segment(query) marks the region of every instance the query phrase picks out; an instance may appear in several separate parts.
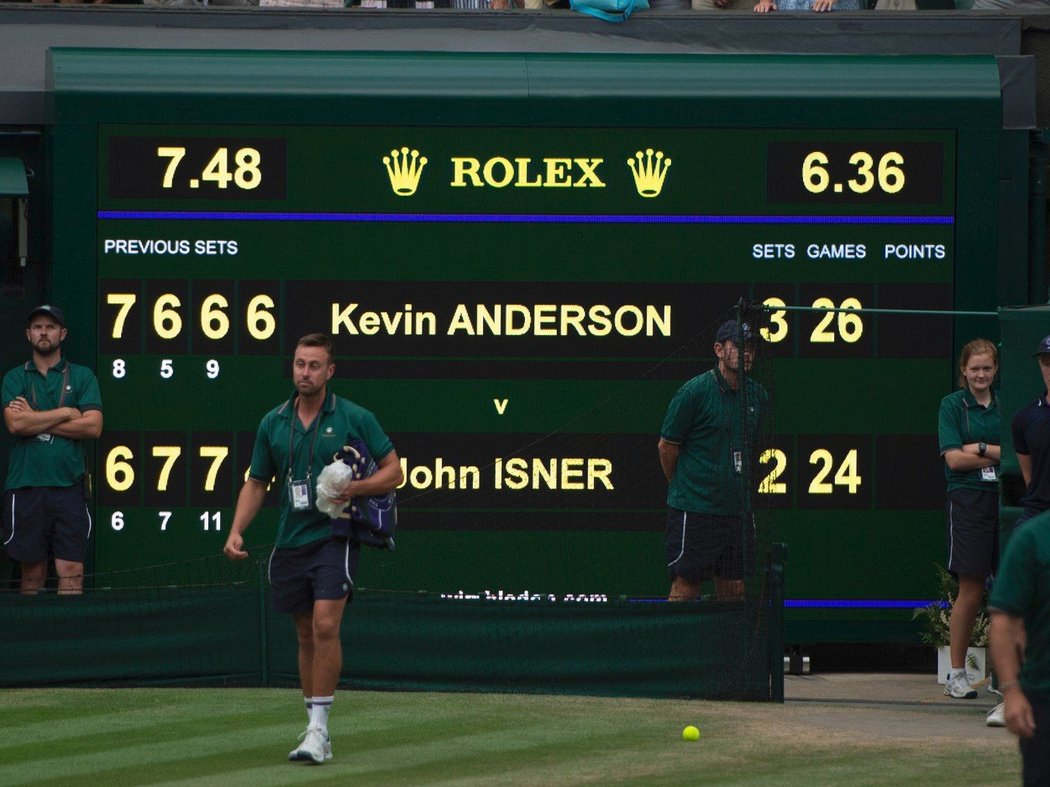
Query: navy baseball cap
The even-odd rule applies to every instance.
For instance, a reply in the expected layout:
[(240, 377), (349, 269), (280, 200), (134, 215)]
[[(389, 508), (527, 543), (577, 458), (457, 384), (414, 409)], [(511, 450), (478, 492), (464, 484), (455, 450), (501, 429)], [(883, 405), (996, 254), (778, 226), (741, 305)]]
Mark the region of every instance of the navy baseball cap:
[(33, 318), (39, 314), (46, 314), (51, 317), (61, 327), (65, 327), (65, 321), (63, 312), (59, 307), (47, 304), (43, 304), (31, 311), (28, 317), (28, 322), (32, 322)]
[(1050, 353), (1050, 334), (1042, 339), (1040, 343), (1039, 348), (1032, 356), (1036, 356), (1047, 353)]
[(753, 339), (753, 335), (750, 325), (747, 323), (738, 324), (736, 320), (728, 320), (719, 327), (716, 336), (716, 342), (722, 344), (730, 340), (739, 346)]

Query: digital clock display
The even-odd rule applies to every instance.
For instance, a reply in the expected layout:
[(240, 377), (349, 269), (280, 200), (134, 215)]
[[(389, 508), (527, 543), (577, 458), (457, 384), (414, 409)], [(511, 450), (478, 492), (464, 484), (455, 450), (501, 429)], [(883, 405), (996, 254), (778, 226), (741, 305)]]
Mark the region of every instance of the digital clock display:
[(108, 195), (116, 199), (218, 199), (227, 198), (263, 200), (284, 198), (286, 185), (286, 142), (280, 138), (232, 138), (210, 137), (168, 138), (127, 136), (109, 138)]
[(945, 145), (938, 142), (867, 140), (861, 135), (855, 135), (848, 141), (827, 141), (820, 143), (787, 141), (770, 143), (768, 154), (768, 194), (770, 202), (871, 203), (940, 203), (944, 196)]

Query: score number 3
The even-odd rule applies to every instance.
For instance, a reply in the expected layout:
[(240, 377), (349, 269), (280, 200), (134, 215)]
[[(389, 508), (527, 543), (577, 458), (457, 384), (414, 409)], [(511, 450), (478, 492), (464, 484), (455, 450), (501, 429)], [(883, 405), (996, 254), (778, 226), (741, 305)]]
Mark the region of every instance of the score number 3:
[[(862, 318), (849, 310), (862, 310), (862, 303), (856, 298), (846, 298), (838, 306), (829, 298), (822, 297), (815, 300), (812, 304), (813, 308), (826, 310), (839, 309), (848, 311), (830, 311), (822, 317), (810, 335), (810, 343), (834, 343), (838, 338), (847, 343), (856, 343), (862, 338), (864, 330)], [(763, 305), (770, 308), (770, 326), (761, 328), (760, 333), (765, 340), (771, 343), (783, 341), (788, 335), (787, 311), (781, 308), (787, 305), (781, 298), (771, 297), (763, 300)], [(836, 330), (831, 329), (832, 323), (836, 324)]]

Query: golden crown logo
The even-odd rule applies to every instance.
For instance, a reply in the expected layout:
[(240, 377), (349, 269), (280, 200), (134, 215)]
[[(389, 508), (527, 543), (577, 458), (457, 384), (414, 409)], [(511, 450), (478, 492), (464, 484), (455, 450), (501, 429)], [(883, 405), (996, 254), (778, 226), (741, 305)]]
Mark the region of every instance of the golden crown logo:
[(421, 174), (428, 160), (425, 156), (420, 156), (418, 150), (411, 150), (407, 147), (403, 147), (399, 150), (394, 149), (389, 156), (383, 156), (383, 162), (386, 167), (391, 186), (395, 194), (399, 196), (410, 196), (414, 194), (418, 186)]
[(632, 172), (638, 194), (645, 198), (652, 198), (658, 196), (662, 189), (666, 173), (672, 162), (670, 158), (665, 158), (663, 152), (647, 148), (644, 155), (641, 151), (637, 151), (634, 157), (626, 160)]

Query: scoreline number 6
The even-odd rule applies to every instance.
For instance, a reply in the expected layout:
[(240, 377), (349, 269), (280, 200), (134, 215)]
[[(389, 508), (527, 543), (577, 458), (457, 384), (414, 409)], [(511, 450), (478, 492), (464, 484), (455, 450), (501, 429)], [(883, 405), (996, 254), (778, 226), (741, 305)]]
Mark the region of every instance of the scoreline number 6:
[[(850, 311), (829, 311), (820, 320), (811, 333), (810, 338), (811, 343), (832, 343), (839, 339), (847, 343), (856, 343), (863, 337), (864, 325), (861, 316)], [(788, 335), (789, 329), (784, 301), (776, 296), (763, 300), (763, 305), (772, 309), (770, 316), (770, 326), (761, 328), (760, 333), (765, 340), (771, 343), (783, 341)], [(834, 309), (859, 310), (863, 308), (859, 299), (851, 297), (844, 299), (838, 306), (829, 298), (821, 297), (813, 300), (812, 308), (830, 310)], [(830, 327), (834, 321), (838, 333)]]
[[(107, 455), (105, 465), (105, 476), (107, 485), (115, 492), (124, 492), (130, 489), (135, 481), (135, 470), (131, 462), (135, 456), (129, 446), (119, 445), (113, 447)], [(152, 446), (151, 453), (152, 457), (163, 459), (156, 486), (157, 491), (167, 491), (172, 469), (182, 454), (182, 446)], [(214, 491), (218, 473), (230, 450), (228, 446), (200, 446), (198, 453), (202, 459), (212, 459), (204, 483), (204, 491), (209, 492)]]
[[(183, 329), (182, 300), (174, 293), (163, 293), (154, 301), (152, 311), (152, 327), (155, 334), (162, 339), (169, 340), (177, 338)], [(219, 340), (228, 335), (231, 323), (228, 313), (229, 301), (223, 294), (213, 293), (204, 297), (201, 302), (199, 318), (201, 330), (208, 339)], [(245, 321), (248, 332), (256, 340), (262, 341), (271, 338), (276, 330), (276, 320), (272, 312), (276, 305), (272, 297), (266, 294), (257, 294), (249, 300), (245, 314)], [(123, 338), (128, 317), (138, 298), (137, 293), (106, 293), (106, 304), (117, 307), (112, 326), (111, 336), (114, 340)]]

